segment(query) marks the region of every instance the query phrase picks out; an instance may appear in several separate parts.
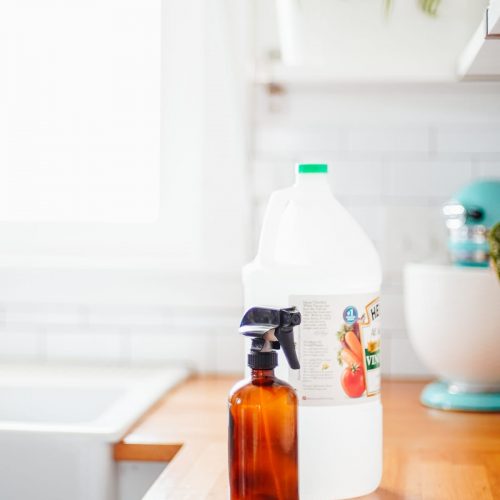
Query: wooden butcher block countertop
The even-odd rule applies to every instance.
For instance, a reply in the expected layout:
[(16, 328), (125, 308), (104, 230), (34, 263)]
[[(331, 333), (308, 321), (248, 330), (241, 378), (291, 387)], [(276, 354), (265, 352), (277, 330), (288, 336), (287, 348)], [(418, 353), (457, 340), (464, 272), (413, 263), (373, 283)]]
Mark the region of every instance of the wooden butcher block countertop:
[[(364, 498), (381, 499), (483, 500), (500, 498), (500, 414), (478, 414), (432, 410), (419, 405), (419, 395), (424, 383), (417, 382), (385, 380), (382, 389), (384, 413), (384, 464), (382, 484), (376, 492)], [(169, 464), (147, 493), (143, 500), (183, 500), (228, 499), (227, 472), (227, 392), (237, 379), (233, 377), (205, 376), (191, 378), (172, 391), (138, 423), (115, 449), (115, 460), (170, 460)]]

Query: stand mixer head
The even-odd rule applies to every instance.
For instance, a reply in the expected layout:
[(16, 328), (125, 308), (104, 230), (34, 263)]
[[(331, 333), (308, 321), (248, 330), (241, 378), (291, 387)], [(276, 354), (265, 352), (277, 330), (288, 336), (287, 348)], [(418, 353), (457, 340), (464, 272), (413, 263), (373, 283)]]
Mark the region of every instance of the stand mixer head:
[(448, 248), (452, 262), (456, 265), (463, 266), (485, 267), (489, 266), (489, 255), (488, 232), (494, 224), (500, 221), (500, 180), (478, 180), (466, 186), (456, 193), (450, 201), (444, 205), (443, 210), (449, 234)]

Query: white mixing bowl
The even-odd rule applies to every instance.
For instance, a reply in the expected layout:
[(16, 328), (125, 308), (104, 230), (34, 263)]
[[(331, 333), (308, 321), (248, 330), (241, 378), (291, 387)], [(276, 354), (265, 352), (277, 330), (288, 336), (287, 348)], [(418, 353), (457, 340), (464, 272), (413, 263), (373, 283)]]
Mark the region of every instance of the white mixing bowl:
[(431, 371), (457, 391), (478, 392), (500, 391), (500, 284), (492, 269), (456, 267), (449, 265), (427, 264), (408, 264), (405, 268), (404, 276), (406, 321), (410, 340), (418, 356)]

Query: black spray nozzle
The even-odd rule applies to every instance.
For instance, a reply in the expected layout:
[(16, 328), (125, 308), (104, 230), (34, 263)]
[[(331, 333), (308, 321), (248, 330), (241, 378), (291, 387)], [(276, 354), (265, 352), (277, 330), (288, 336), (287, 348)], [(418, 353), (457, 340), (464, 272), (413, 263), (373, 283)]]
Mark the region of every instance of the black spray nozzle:
[[(267, 352), (272, 349), (278, 349), (281, 347), (289, 364), (292, 369), (300, 369), (300, 364), (295, 349), (295, 344), (293, 334), (293, 328), (301, 323), (301, 316), (299, 311), (294, 307), (282, 309), (276, 309), (255, 307), (248, 310), (243, 317), (240, 326), (239, 332), (246, 336), (252, 337), (252, 352), (257, 353), (262, 353)], [(271, 334), (274, 330), (274, 336)]]

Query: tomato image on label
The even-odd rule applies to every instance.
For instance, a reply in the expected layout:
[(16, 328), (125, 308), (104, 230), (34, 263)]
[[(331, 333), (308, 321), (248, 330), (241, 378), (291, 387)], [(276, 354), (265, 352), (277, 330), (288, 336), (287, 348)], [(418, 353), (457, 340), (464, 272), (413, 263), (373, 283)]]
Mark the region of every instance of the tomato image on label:
[(361, 343), (359, 325), (357, 321), (351, 324), (343, 324), (337, 334), (341, 346), (338, 352), (338, 362), (344, 369), (341, 374), (341, 385), (346, 395), (351, 398), (359, 398), (366, 392), (366, 385), (363, 370), (363, 351)]
[(341, 381), (342, 387), (347, 396), (353, 398), (357, 398), (363, 395), (365, 391), (365, 382), (362, 368), (358, 364), (344, 369), (341, 377)]

